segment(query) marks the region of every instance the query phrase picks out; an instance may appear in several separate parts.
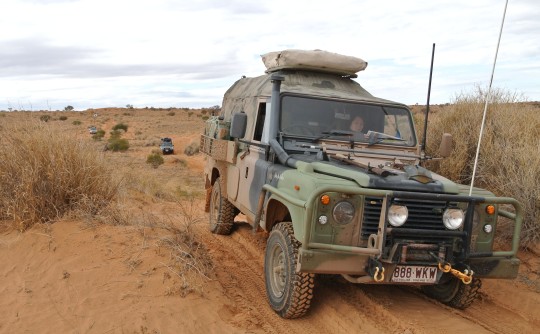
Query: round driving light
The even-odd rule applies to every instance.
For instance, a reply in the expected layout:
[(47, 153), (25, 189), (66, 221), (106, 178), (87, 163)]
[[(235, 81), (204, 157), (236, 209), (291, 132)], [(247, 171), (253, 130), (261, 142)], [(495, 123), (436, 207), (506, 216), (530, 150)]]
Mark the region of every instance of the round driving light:
[(340, 224), (347, 224), (351, 222), (354, 216), (355, 212), (354, 206), (350, 203), (346, 201), (342, 201), (337, 203), (334, 207), (332, 214), (335, 221)]
[(328, 217), (324, 215), (322, 215), (318, 218), (318, 222), (323, 225), (325, 225), (328, 221)]
[(492, 232), (493, 228), (492, 225), (488, 224), (487, 223), (484, 227), (484, 232), (488, 233), (488, 234)]
[(408, 210), (406, 206), (404, 206), (392, 204), (389, 209), (388, 214), (388, 219), (389, 223), (393, 226), (398, 227), (404, 224), (406, 221), (408, 217)]
[(493, 205), (490, 205), (486, 206), (485, 210), (487, 214), (492, 215), (495, 213), (495, 206)]
[(446, 210), (445, 211), (443, 215), (443, 222), (446, 227), (447, 228), (451, 230), (455, 230), (459, 228), (463, 225), (464, 218), (464, 214), (462, 210), (457, 208), (450, 208)]
[(330, 196), (328, 195), (322, 195), (320, 199), (321, 203), (324, 205), (328, 205), (330, 202)]

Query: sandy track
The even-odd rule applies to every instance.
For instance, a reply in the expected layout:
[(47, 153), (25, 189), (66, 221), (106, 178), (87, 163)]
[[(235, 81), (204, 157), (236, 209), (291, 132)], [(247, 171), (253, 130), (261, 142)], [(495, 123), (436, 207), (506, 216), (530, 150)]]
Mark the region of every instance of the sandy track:
[[(255, 332), (274, 333), (343, 333), (347, 332), (364, 333), (536, 333), (538, 322), (538, 294), (525, 292), (522, 297), (537, 305), (526, 313), (519, 306), (513, 307), (511, 302), (505, 301), (504, 294), (486, 295), (485, 291), (479, 300), (465, 311), (453, 309), (426, 297), (415, 287), (360, 285), (350, 284), (338, 276), (318, 277), (313, 305), (310, 311), (303, 319), (285, 320), (277, 316), (267, 304), (263, 271), (266, 238), (263, 232), (253, 234), (248, 224), (237, 224), (231, 236), (213, 235), (206, 231), (200, 231), (215, 261), (217, 276), (226, 294), (234, 304), (235, 313), (233, 320), (235, 325)], [(516, 282), (511, 281), (497, 281), (505, 289)]]

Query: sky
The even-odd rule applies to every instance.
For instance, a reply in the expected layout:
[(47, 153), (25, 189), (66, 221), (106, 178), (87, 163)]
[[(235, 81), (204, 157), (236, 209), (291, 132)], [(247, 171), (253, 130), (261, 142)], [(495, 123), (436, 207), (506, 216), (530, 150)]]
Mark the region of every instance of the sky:
[[(78, 110), (107, 107), (176, 107), (201, 108), (221, 105), (224, 92), (241, 76), (255, 77), (264, 74), (265, 68), (260, 56), (268, 52), (289, 49), (324, 50), (361, 58), (369, 63), (355, 80), (375, 96), (411, 105), (426, 103), (432, 47), (436, 42), (431, 98), (431, 104), (451, 103), (458, 95), (489, 85), (506, 0), (395, 0), (275, 0), (271, 1), (225, 0), (1, 0), (0, 8), (0, 110), (62, 110), (69, 105)], [(537, 0), (509, 0), (492, 86), (514, 93), (529, 101), (540, 101), (540, 4)]]

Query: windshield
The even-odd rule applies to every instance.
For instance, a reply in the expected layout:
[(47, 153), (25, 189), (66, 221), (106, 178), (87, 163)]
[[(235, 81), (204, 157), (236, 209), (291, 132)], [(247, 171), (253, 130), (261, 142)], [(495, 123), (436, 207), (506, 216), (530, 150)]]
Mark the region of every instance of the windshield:
[(405, 146), (416, 146), (416, 140), (411, 115), (408, 109), (391, 106), (372, 105), (356, 102), (319, 99), (287, 95), (282, 98), (280, 125), (280, 130), (283, 135), (307, 137), (314, 139), (321, 139), (328, 138), (338, 140), (355, 141), (371, 143), (381, 143)]

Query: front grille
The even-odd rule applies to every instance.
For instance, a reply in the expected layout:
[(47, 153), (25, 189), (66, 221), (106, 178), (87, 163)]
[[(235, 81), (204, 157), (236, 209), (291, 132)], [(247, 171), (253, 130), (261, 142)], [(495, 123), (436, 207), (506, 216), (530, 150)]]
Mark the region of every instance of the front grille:
[[(415, 199), (404, 199), (394, 198), (391, 203), (408, 206), (408, 218), (405, 224), (398, 228), (417, 229), (425, 230), (442, 231), (446, 230), (442, 220), (444, 210), (448, 207), (448, 203), (445, 201), (419, 200)], [(378, 197), (365, 197), (363, 221), (361, 234), (363, 239), (367, 239), (370, 234), (376, 234), (378, 230), (379, 221), (381, 213), (383, 199)], [(440, 237), (429, 237), (429, 239), (435, 241), (440, 240)], [(453, 207), (456, 203), (451, 203)], [(422, 237), (423, 241), (426, 238)]]

